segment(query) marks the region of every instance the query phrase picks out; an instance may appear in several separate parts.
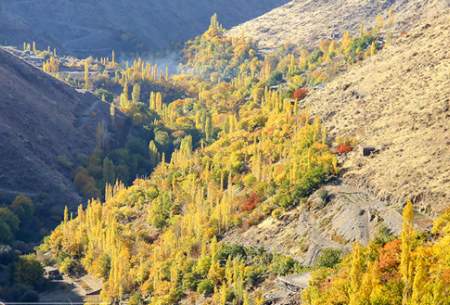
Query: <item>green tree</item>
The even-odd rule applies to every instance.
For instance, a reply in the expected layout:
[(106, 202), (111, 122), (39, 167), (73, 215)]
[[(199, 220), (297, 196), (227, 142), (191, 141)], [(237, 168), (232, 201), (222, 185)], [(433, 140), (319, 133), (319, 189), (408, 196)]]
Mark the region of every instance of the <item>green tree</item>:
[(114, 183), (115, 179), (115, 170), (114, 163), (107, 157), (105, 157), (103, 161), (103, 167), (102, 165), (103, 173), (103, 179), (105, 183), (109, 183), (110, 184)]
[(22, 223), (26, 223), (30, 222), (34, 214), (34, 206), (32, 201), (28, 196), (24, 195), (18, 195), (12, 203), (10, 207), (13, 212), (17, 215)]
[(19, 230), (20, 222), (19, 218), (8, 208), (0, 208), (0, 221), (4, 221), (10, 228), (12, 233), (16, 233)]
[(27, 285), (32, 287), (37, 288), (43, 283), (43, 268), (40, 263), (36, 260), (34, 256), (30, 255), (26, 255), (19, 258), (18, 262), (14, 265), (14, 278), (17, 283)]
[(8, 244), (13, 240), (14, 236), (9, 226), (4, 220), (0, 219), (0, 243), (3, 243)]

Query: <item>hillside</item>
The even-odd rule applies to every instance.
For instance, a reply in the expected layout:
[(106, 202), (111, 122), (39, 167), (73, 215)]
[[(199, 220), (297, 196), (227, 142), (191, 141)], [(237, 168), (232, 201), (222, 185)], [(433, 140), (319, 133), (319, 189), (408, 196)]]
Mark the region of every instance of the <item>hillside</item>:
[(369, 157), (362, 157), (361, 151), (351, 153), (345, 164), (345, 178), (360, 186), (372, 190), (379, 198), (392, 203), (401, 204), (410, 196), (422, 211), (433, 214), (446, 208), (450, 200), (450, 182), (448, 176), (450, 169), (450, 135), (449, 128), (450, 112), (450, 14), (447, 10), (441, 12), (440, 17), (425, 19), (397, 41), (394, 46), (389, 46), (374, 57), (332, 81), (322, 90), (317, 90), (305, 101), (305, 106), (323, 118), (324, 123), (334, 135), (354, 137), (359, 144), (358, 148), (372, 146), (380, 151)]
[(402, 203), (407, 196), (412, 196), (423, 211), (432, 214), (446, 207), (450, 197), (448, 176), (449, 168), (448, 110), (449, 106), (449, 53), (450, 39), (448, 23), (450, 19), (449, 2), (440, 0), (422, 1), (404, 1), (400, 0), (381, 3), (373, 1), (293, 1), (262, 16), (230, 30), (227, 35), (244, 35), (255, 40), (261, 49), (272, 49), (287, 43), (310, 45), (321, 39), (328, 38), (334, 34), (339, 37), (345, 31), (357, 32), (361, 23), (370, 23), (378, 15), (386, 15), (390, 8), (394, 13), (396, 38), (394, 45), (390, 45), (374, 58), (336, 78), (322, 90), (315, 90), (306, 101), (306, 107), (320, 116), (333, 135), (353, 137), (359, 144), (358, 150), (365, 146), (372, 146), (381, 151), (369, 158), (363, 157), (360, 151), (351, 154), (345, 165), (345, 176), (355, 185), (373, 191), (378, 198), (393, 203)]
[(233, 28), (229, 32), (230, 37), (243, 35), (251, 38), (258, 42), (260, 49), (273, 49), (287, 43), (297, 44), (308, 47), (316, 43), (321, 39), (326, 39), (332, 37), (341, 37), (344, 30), (355, 34), (359, 31), (361, 24), (369, 26), (373, 23), (377, 15), (387, 16), (390, 9), (393, 13), (397, 32), (407, 29), (421, 17), (438, 12), (449, 4), (447, 0), (400, 0), (378, 1), (344, 0), (331, 1), (327, 0), (293, 0), (288, 3), (252, 20)]
[(110, 123), (109, 106), (92, 95), (88, 93), (83, 94), (25, 62), (4, 50), (0, 48), (0, 90), (2, 94), (0, 106), (0, 156), (0, 197), (2, 202), (8, 202), (17, 195), (22, 193), (46, 205), (37, 207), (38, 214), (45, 213), (47, 219), (60, 214), (65, 204), (75, 204), (81, 200), (72, 183), (72, 173), (64, 165), (75, 163), (80, 156), (92, 153), (96, 145), (96, 127), (101, 122), (105, 122), (108, 127)]
[(104, 54), (110, 54), (111, 50), (130, 52), (154, 52), (164, 50), (176, 45), (180, 46), (187, 40), (201, 33), (208, 24), (211, 14), (218, 12), (227, 28), (258, 16), (286, 2), (286, 0), (208, 1), (210, 0), (194, 1), (177, 0), (167, 1), (128, 0), (113, 1), (109, 0), (93, 1), (52, 1), (48, 0), (40, 1), (22, 1), (1, 1), (0, 6), (0, 43), (21, 46), (24, 41), (35, 40), (39, 46), (45, 48), (49, 45), (65, 52), (82, 56)]
[[(356, 144), (354, 150), (342, 158), (342, 177), (339, 182), (324, 186), (309, 198), (306, 205), (293, 210), (278, 219), (273, 216), (247, 230), (236, 230), (225, 237), (224, 242), (252, 247), (261, 247), (272, 253), (280, 253), (292, 256), (306, 264), (315, 264), (323, 249), (332, 248), (348, 252), (353, 241), (366, 245), (379, 236), (381, 227), (396, 235), (401, 232), (401, 208), (407, 199), (411, 197), (418, 212), (415, 222), (416, 229), (425, 230), (430, 228), (431, 221), (427, 214), (435, 217), (447, 209), (450, 201), (450, 181), (447, 176), (450, 171), (450, 140), (449, 136), (450, 102), (450, 11), (446, 9), (420, 18), (393, 45), (389, 45), (372, 58), (352, 67), (346, 72), (321, 88), (312, 91), (301, 107), (319, 116), (330, 133), (330, 137), (336, 139), (347, 137)], [(296, 304), (299, 296), (282, 285), (268, 281), (265, 285), (267, 298), (275, 304)], [(370, 156), (363, 156), (363, 147), (372, 147), (377, 150)], [(327, 200), (320, 199), (325, 195)]]
[[(350, 304), (354, 305), (447, 304), (450, 284), (449, 262), (450, 230), (448, 163), (449, 158), (450, 12), (443, 1), (391, 1), (382, 7), (357, 1), (341, 3), (339, 34), (328, 40), (312, 35), (305, 50), (302, 44), (289, 48), (278, 48), (267, 57), (250, 38), (229, 36), (215, 15), (205, 33), (186, 43), (180, 73), (174, 75), (140, 58), (122, 65), (109, 58), (97, 60), (58, 59), (53, 52), (42, 66), (56, 77), (78, 70), (79, 79), (71, 81), (75, 86), (89, 88), (129, 118), (133, 125), (142, 127), (143, 138), (131, 139), (125, 147), (111, 152), (98, 150), (87, 159), (79, 173), (105, 187), (104, 196), (96, 196), (86, 205), (80, 204), (75, 217), (65, 208), (63, 221), (27, 260), (60, 270), (69, 286), (89, 286), (74, 295), (79, 299), (115, 303), (125, 300), (132, 304), (168, 305), (179, 304), (228, 305), (299, 304), (302, 293), (302, 304)], [(387, 12), (390, 5), (396, 12), (397, 25), (387, 23), (355, 30), (361, 20), (370, 24), (379, 11)], [(317, 1), (315, 6), (310, 2), (292, 2), (291, 9), (302, 3), (321, 10), (308, 12), (318, 20), (333, 10), (333, 2)], [(38, 274), (27, 283), (44, 302), (52, 299)], [(21, 284), (29, 279), (16, 267), (11, 285)], [(72, 298), (61, 286), (53, 295)], [(3, 215), (4, 227), (14, 228), (14, 222)], [(15, 300), (14, 292), (3, 290), (4, 299)], [(133, 175), (135, 169), (150, 165), (144, 174)], [(290, 19), (283, 15), (272, 22), (279, 24)], [(87, 277), (98, 284), (92, 286), (82, 280)], [(356, 20), (345, 15), (353, 10)], [(25, 50), (31, 57), (37, 52)]]

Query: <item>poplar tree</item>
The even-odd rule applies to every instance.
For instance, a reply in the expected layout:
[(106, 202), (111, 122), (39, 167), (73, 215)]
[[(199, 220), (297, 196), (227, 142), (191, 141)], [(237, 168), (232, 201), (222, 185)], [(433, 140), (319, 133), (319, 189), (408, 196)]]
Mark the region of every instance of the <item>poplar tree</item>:
[(113, 162), (108, 158), (106, 156), (103, 161), (102, 172), (103, 170), (103, 179), (106, 183), (110, 183), (111, 184), (114, 182), (115, 178), (115, 171)]
[(90, 61), (86, 60), (84, 62), (84, 89), (88, 90), (92, 87), (91, 86), (89, 75), (89, 62)]
[(139, 83), (135, 83), (133, 86), (132, 93), (132, 102), (135, 104), (139, 103), (140, 99), (141, 87)]
[(403, 295), (402, 300), (402, 305), (407, 305), (409, 301), (412, 281), (411, 279), (412, 275), (412, 256), (411, 256), (413, 237), (414, 239), (414, 231), (413, 224), (414, 214), (412, 202), (409, 199), (403, 211), (403, 220), (401, 238), (401, 250), (400, 271), (404, 285)]
[(152, 166), (156, 166), (158, 163), (160, 159), (160, 155), (158, 151), (158, 149), (154, 141), (152, 140), (151, 140), (148, 147), (149, 148), (150, 164), (151, 162)]
[(426, 280), (425, 252), (422, 248), (417, 251), (415, 274), (413, 283), (411, 301), (411, 305), (423, 305), (422, 299), (424, 292), (424, 284)]
[(357, 305), (359, 300), (359, 290), (361, 282), (362, 272), (361, 267), (362, 269), (361, 262), (361, 246), (357, 243), (353, 244), (352, 259), (350, 274), (350, 296), (349, 305)]
[(213, 129), (210, 116), (208, 116), (206, 117), (205, 128), (205, 138), (208, 142), (209, 141), (212, 139), (213, 132)]

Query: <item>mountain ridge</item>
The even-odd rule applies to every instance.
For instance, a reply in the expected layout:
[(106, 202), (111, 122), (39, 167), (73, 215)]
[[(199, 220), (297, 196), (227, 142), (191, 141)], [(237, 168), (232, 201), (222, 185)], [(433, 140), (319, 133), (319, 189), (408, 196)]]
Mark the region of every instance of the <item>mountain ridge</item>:
[(21, 45), (25, 41), (35, 40), (40, 47), (56, 47), (61, 51), (79, 56), (100, 55), (109, 55), (114, 48), (118, 53), (153, 53), (172, 48), (201, 33), (208, 24), (210, 16), (217, 12), (228, 27), (258, 16), (288, 0), (249, 0), (244, 3), (235, 0), (231, 2), (222, 0), (211, 2), (207, 0), (197, 1), (147, 1), (143, 0), (131, 1), (119, 1), (101, 0), (94, 3), (90, 1), (45, 1), (19, 1), (1, 2), (0, 7), (0, 42), (8, 44)]

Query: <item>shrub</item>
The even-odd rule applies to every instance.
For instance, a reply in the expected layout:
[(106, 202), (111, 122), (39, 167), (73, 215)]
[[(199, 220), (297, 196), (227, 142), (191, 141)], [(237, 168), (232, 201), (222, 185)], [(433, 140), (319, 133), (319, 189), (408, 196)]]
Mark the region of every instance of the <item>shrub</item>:
[(197, 292), (202, 294), (206, 296), (208, 296), (212, 294), (214, 290), (214, 285), (212, 281), (208, 279), (204, 279), (198, 283), (197, 290)]
[(276, 199), (277, 199), (278, 205), (282, 208), (286, 210), (294, 206), (295, 204), (294, 198), (289, 194), (285, 193), (281, 193), (283, 194), (279, 194)]
[(265, 274), (265, 266), (259, 265), (261, 266), (250, 266), (246, 267), (245, 272), (245, 277), (248, 285), (251, 286), (255, 286), (262, 282), (264, 280)]
[(344, 143), (340, 144), (339, 144), (336, 149), (336, 153), (340, 155), (348, 153), (352, 151), (353, 149), (353, 148), (350, 144)]
[(267, 82), (267, 86), (270, 87), (276, 86), (280, 84), (283, 80), (283, 76), (282, 72), (278, 71), (274, 71), (270, 76)]
[(253, 174), (249, 173), (250, 174), (245, 175), (243, 178), (244, 185), (247, 187), (251, 187), (252, 186), (257, 182), (256, 178)]
[(307, 95), (308, 94), (308, 90), (305, 88), (299, 88), (295, 90), (292, 95), (293, 99), (297, 100), (295, 101), (300, 101), (304, 99)]
[(382, 246), (395, 239), (395, 237), (392, 233), (387, 227), (383, 225), (384, 226), (380, 227), (374, 240), (375, 244)]
[(0, 243), (4, 243), (8, 244), (9, 243), (13, 240), (14, 236), (9, 226), (4, 220), (0, 219)]
[(18, 217), (8, 208), (0, 208), (0, 220), (3, 220), (10, 228), (13, 234), (19, 230), (20, 221)]
[(223, 245), (222, 245), (217, 254), (217, 257), (219, 261), (223, 264), (231, 257), (232, 258), (238, 257), (242, 258), (246, 258), (246, 253), (245, 248), (239, 245), (233, 245), (225, 244)]
[(328, 248), (322, 250), (316, 262), (316, 265), (320, 267), (333, 268), (338, 264), (340, 263), (342, 254), (342, 251), (338, 249)]
[(383, 248), (380, 250), (379, 259), (379, 266), (381, 270), (382, 271), (389, 271), (396, 270), (400, 262), (400, 257), (399, 253), (401, 253), (401, 241), (397, 239), (389, 242), (385, 244)]
[(244, 201), (241, 206), (241, 211), (249, 212), (255, 209), (258, 204), (260, 201), (260, 200), (259, 196), (255, 193), (254, 192), (245, 200)]
[(10, 207), (12, 210), (19, 218), (22, 222), (27, 222), (31, 220), (31, 219), (34, 214), (34, 206), (32, 200), (28, 197), (24, 195), (18, 195), (14, 200), (11, 205)]
[(301, 269), (301, 265), (296, 261), (293, 258), (285, 256), (279, 255), (275, 255), (269, 268), (271, 272), (272, 272), (278, 275), (286, 275), (297, 271)]
[(281, 208), (277, 208), (273, 210), (271, 214), (272, 217), (276, 219), (280, 219), (281, 216), (283, 212), (283, 209)]
[(23, 256), (19, 258), (18, 262), (14, 265), (14, 277), (16, 282), (22, 284), (32, 287), (36, 288), (43, 283), (43, 276), (44, 270), (40, 263), (31, 255), (26, 255), (28, 256)]

